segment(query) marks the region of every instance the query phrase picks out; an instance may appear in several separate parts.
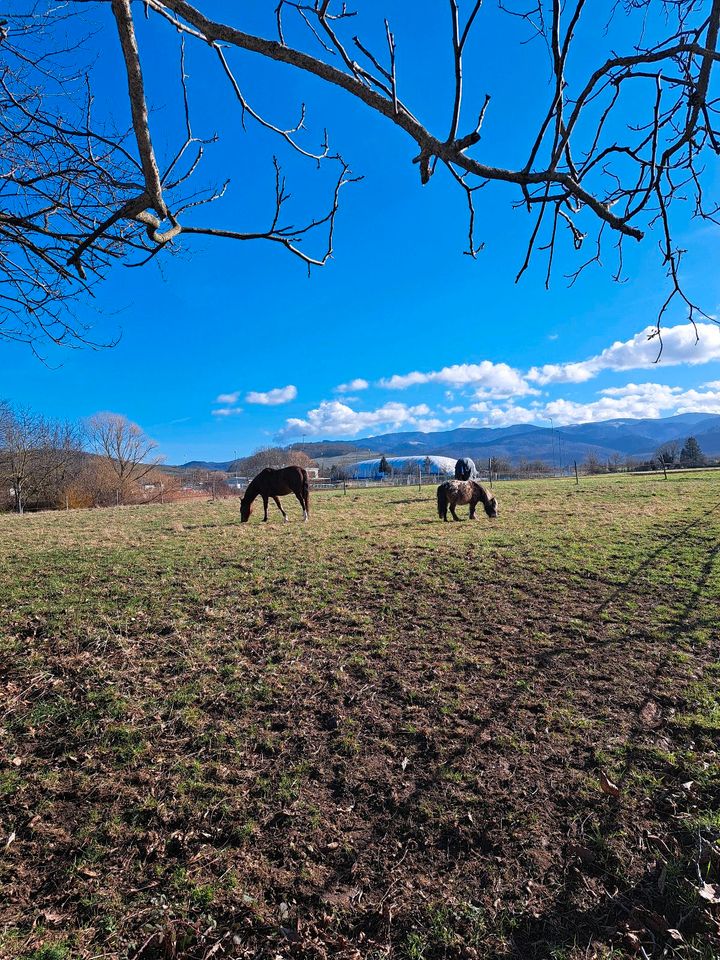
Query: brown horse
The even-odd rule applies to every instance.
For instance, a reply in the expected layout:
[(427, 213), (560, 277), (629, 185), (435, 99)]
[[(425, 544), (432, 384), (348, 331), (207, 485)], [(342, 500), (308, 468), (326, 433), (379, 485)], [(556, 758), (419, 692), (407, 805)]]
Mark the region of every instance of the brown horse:
[(488, 492), (480, 483), (474, 480), (461, 481), (457, 480), (449, 480), (437, 487), (437, 496), (438, 514), (441, 519), (447, 522), (447, 514), (448, 506), (454, 520), (460, 520), (455, 511), (455, 506), (469, 504), (469, 519), (475, 519), (475, 508), (478, 501), (482, 501), (487, 516), (495, 519), (498, 515), (498, 506), (496, 497), (492, 492)]
[(265, 468), (250, 482), (241, 501), (240, 512), (241, 522), (248, 522), (254, 500), (259, 496), (263, 498), (264, 512), (263, 522), (268, 521), (268, 503), (269, 497), (273, 499), (283, 515), (285, 521), (288, 522), (288, 517), (278, 498), (293, 493), (303, 507), (303, 520), (309, 520), (309, 481), (307, 471), (301, 467), (292, 465), (281, 468)]

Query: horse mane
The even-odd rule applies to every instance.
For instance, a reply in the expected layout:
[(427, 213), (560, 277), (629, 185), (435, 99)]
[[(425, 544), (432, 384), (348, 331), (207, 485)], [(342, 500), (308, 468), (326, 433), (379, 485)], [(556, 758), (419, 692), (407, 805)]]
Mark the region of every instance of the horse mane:
[(259, 485), (258, 480), (259, 475), (256, 475), (250, 482), (245, 489), (242, 499), (244, 500), (249, 495), (252, 497), (257, 496), (256, 491)]

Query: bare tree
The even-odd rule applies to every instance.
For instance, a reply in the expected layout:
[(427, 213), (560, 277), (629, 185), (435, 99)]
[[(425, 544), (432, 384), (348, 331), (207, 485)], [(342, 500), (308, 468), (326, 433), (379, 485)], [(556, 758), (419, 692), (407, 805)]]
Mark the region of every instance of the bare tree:
[(234, 461), (230, 466), (231, 471), (252, 477), (266, 467), (276, 468), (288, 465), (295, 465), (307, 468), (318, 464), (303, 451), (294, 448), (272, 447), (260, 447), (249, 456)]
[[(186, 122), (168, 158), (157, 159), (157, 120), (149, 114), (142, 66), (155, 51), (141, 48), (131, 0), (75, 0), (70, 6), (96, 7), (106, 12), (104, 41), (117, 43), (122, 54), (134, 144), (111, 138), (103, 167), (128, 172), (103, 183), (101, 210), (50, 238), (61, 246), (49, 261), (29, 247), (40, 274), (29, 281), (43, 291), (48, 275), (66, 282), (68, 268), (75, 269), (82, 284), (110, 261), (142, 246), (141, 262), (195, 234), (240, 240), (263, 239), (281, 245), (310, 265), (325, 263), (332, 253), (334, 226), (342, 186), (350, 180), (347, 166), (324, 137), (318, 150), (304, 135), (305, 107), (292, 127), (264, 117), (249, 101), (239, 79), (238, 58), (246, 54), (301, 71), (346, 92), (357, 104), (401, 129), (414, 144), (414, 162), (425, 185), (441, 170), (461, 189), (468, 207), (467, 254), (477, 254), (475, 206), (481, 190), (498, 185), (516, 190), (516, 204), (532, 215), (529, 240), (516, 278), (522, 276), (537, 250), (546, 255), (545, 283), (549, 284), (556, 252), (561, 242), (579, 255), (570, 281), (593, 263), (602, 263), (606, 244), (615, 248), (614, 277), (623, 278), (623, 244), (655, 233), (669, 281), (667, 298), (659, 310), (658, 325), (671, 302), (682, 300), (693, 322), (700, 311), (681, 283), (682, 250), (674, 238), (681, 201), (687, 197), (695, 217), (717, 222), (718, 205), (706, 196), (713, 185), (706, 161), (720, 154), (719, 108), (712, 79), (719, 57), (720, 0), (625, 0), (586, 5), (585, 0), (533, 0), (519, 8), (501, 2), (499, 12), (477, 0), (449, 0), (446, 6), (447, 64), (450, 75), (447, 123), (435, 131), (420, 119), (424, 102), (412, 104), (395, 55), (402, 41), (384, 20), (382, 48), (358, 36), (355, 12), (335, 0), (279, 0), (274, 15), (274, 39), (244, 30), (245, 10), (240, 4), (228, 23), (215, 20), (208, 0), (143, 0), (142, 12), (167, 26), (167, 41), (178, 44), (177, 96)], [(275, 197), (269, 228), (249, 232), (219, 227), (198, 203), (220, 198), (223, 187), (191, 200), (182, 190), (196, 177), (205, 144), (194, 134), (184, 63), (185, 43), (202, 46), (214, 61), (218, 81), (229, 84), (242, 118), (276, 135), (280, 144), (314, 165), (331, 165), (336, 171), (328, 210), (299, 227), (283, 225), (288, 192), (277, 160)], [(481, 138), (493, 118), (493, 100), (502, 99), (503, 76), (484, 74), (477, 39), (485, 29), (492, 31), (511, 65), (533, 40), (547, 54), (535, 82), (527, 83), (527, 97), (540, 119), (521, 128), (521, 156), (487, 157)], [(54, 130), (58, 123), (37, 105), (25, 109), (30, 121), (71, 151), (74, 137)], [(19, 241), (43, 235), (41, 207)], [(325, 231), (321, 253), (309, 254), (303, 244), (317, 230)], [(91, 136), (82, 151), (87, 157), (104, 140)], [(3, 49), (10, 50), (14, 30), (4, 27)], [(19, 100), (6, 93), (6, 103), (17, 111)], [(98, 172), (94, 163), (82, 173), (92, 179)], [(88, 126), (76, 123), (73, 136)], [(578, 37), (586, 43), (578, 57)], [(465, 89), (484, 93), (466, 97)], [(23, 162), (30, 144), (21, 146)]]
[(655, 457), (660, 464), (670, 465), (675, 463), (679, 460), (681, 443), (675, 439), (664, 443), (656, 450)]
[(591, 475), (603, 474), (608, 472), (607, 462), (600, 459), (600, 458), (596, 453), (591, 451), (587, 455), (583, 464), (584, 473)]
[(55, 507), (70, 476), (79, 471), (81, 460), (81, 447), (77, 429), (73, 425), (48, 419), (24, 407), (15, 409), (6, 404), (0, 404), (0, 482), (10, 493), (14, 510), (23, 514), (28, 507)]
[(330, 473), (330, 480), (334, 482), (340, 482), (349, 480), (352, 476), (352, 467), (348, 464), (340, 464), (331, 466)]
[[(147, 107), (129, 0), (110, 4), (117, 28), (114, 40), (100, 34), (101, 40), (119, 43), (127, 68), (127, 87), (132, 127), (120, 132), (109, 117), (98, 118), (88, 70), (77, 58), (97, 58), (96, 35), (73, 41), (79, 22), (72, 12), (79, 3), (35, 4), (22, 13), (10, 13), (0, 25), (0, 248), (0, 338), (30, 343), (34, 348), (46, 341), (74, 345), (91, 342), (89, 329), (77, 320), (71, 307), (79, 294), (91, 294), (95, 282), (103, 278), (114, 262), (140, 267), (170, 245), (180, 233), (246, 240), (267, 240), (281, 245), (310, 265), (323, 265), (332, 253), (332, 238), (340, 191), (350, 178), (345, 163), (325, 148), (314, 158), (335, 168), (328, 211), (303, 222), (285, 220), (290, 194), (278, 160), (274, 161), (274, 188), (268, 224), (249, 230), (227, 230), (197, 222), (197, 211), (223, 196), (228, 183), (198, 187), (192, 180), (210, 140), (193, 135), (185, 87), (184, 44), (178, 54), (178, 87), (185, 99), (185, 127), (160, 171), (149, 134)], [(315, 254), (302, 247), (324, 230), (324, 238)], [(195, 223), (184, 220), (184, 214), (195, 214)]]
[(132, 486), (138, 483), (150, 474), (162, 461), (162, 457), (152, 456), (157, 444), (145, 435), (141, 427), (124, 416), (116, 413), (105, 412), (96, 414), (86, 421), (86, 431), (91, 445), (98, 455), (104, 458), (113, 470), (116, 480), (117, 501), (124, 503), (129, 497)]
[(127, 219), (109, 224), (87, 251), (87, 269), (78, 274), (68, 262), (75, 248), (125, 202), (131, 184), (139, 179), (136, 161), (125, 147), (126, 136), (94, 125), (91, 94), (85, 78), (71, 63), (75, 57), (59, 34), (69, 15), (61, 6), (48, 11), (39, 5), (22, 14), (10, 15), (0, 24), (0, 157), (0, 307), (0, 338), (27, 342), (34, 345), (45, 340), (71, 344), (86, 341), (88, 329), (76, 322), (67, 307), (77, 294), (90, 291), (91, 281), (130, 248), (140, 246), (141, 228)]
[[(510, 458), (503, 456), (492, 456), (492, 469), (496, 476), (507, 476), (513, 473), (513, 467)], [(484, 452), (483, 457), (479, 457), (477, 462), (481, 462), (484, 458)]]

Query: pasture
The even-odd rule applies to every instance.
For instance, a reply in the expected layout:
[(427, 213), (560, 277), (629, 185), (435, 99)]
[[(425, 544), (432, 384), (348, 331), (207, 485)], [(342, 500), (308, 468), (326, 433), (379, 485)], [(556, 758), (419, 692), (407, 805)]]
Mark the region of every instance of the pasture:
[(0, 517), (0, 663), (3, 705), (0, 776), (0, 957), (5, 958), (269, 958), (509, 958), (537, 960), (675, 956), (709, 960), (719, 954), (720, 857), (720, 474), (678, 475), (498, 484), (499, 519), (445, 524), (438, 520), (432, 487), (315, 494), (310, 523), (302, 524), (298, 504), (288, 499), (289, 525), (271, 504), (269, 524), (239, 522), (237, 501)]

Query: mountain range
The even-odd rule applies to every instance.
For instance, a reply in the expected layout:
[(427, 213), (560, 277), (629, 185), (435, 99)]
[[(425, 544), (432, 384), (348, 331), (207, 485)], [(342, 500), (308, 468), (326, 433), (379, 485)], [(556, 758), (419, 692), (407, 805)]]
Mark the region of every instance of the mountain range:
[[(552, 428), (521, 424), (504, 427), (469, 427), (429, 433), (417, 431), (396, 432), (367, 437), (352, 441), (322, 441), (292, 444), (293, 449), (302, 450), (322, 465), (357, 460), (375, 455), (400, 456), (432, 454), (453, 457), (470, 456), (481, 461), (488, 457), (505, 457), (516, 463), (519, 459), (540, 460), (559, 466), (584, 461), (591, 453), (603, 460), (615, 455), (643, 460), (651, 457), (662, 444), (674, 441), (681, 445), (690, 434), (696, 438), (703, 453), (710, 457), (720, 457), (720, 416), (701, 413), (686, 413), (671, 417), (654, 419), (636, 419), (626, 418)], [(182, 467), (222, 470), (231, 469), (233, 461), (217, 462), (191, 461)]]

